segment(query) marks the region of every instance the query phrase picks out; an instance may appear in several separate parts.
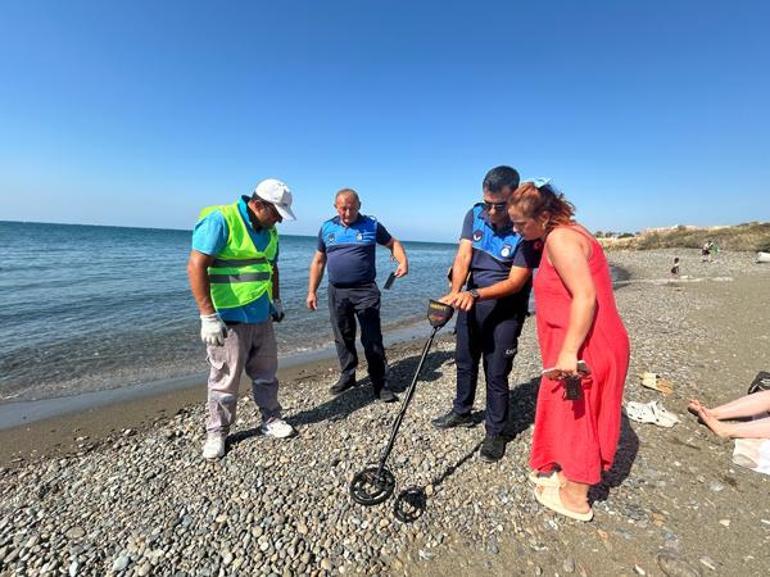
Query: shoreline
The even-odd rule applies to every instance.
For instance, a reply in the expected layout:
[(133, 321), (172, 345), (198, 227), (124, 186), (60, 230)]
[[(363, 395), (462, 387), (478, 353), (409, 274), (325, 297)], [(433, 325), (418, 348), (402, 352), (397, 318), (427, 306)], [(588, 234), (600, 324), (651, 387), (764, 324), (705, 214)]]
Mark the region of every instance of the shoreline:
[[(204, 406), (206, 394), (206, 374), (179, 377), (127, 387), (82, 393), (71, 396), (0, 404), (0, 468), (42, 458), (63, 455), (86, 448), (92, 448), (116, 435), (132, 435), (198, 405)], [(336, 376), (338, 364), (333, 345), (279, 358), (278, 378), (283, 392), (307, 380), (315, 380)], [(382, 335), (389, 354), (399, 355), (421, 348), (423, 336), (427, 337), (430, 328), (421, 321), (396, 328)], [(250, 382), (244, 373), (241, 377), (239, 397), (250, 396)], [(452, 321), (444, 331), (452, 331)]]
[[(127, 385), (93, 390), (76, 391), (70, 394), (55, 394), (41, 398), (0, 399), (0, 432), (31, 424), (35, 422), (69, 415), (76, 419), (78, 414), (109, 406), (162, 396), (199, 387), (207, 380), (207, 372), (203, 370), (197, 373), (165, 377), (150, 381), (142, 381)], [(280, 380), (292, 379), (298, 367), (310, 367), (318, 362), (325, 365), (336, 358), (333, 341), (318, 348), (291, 352), (284, 356), (279, 355), (279, 371), (288, 375)], [(421, 317), (411, 317), (396, 322), (383, 330), (383, 338), (386, 347), (427, 336), (428, 331)], [(632, 281), (630, 273), (621, 266), (612, 265), (613, 288), (619, 288)], [(359, 341), (357, 345), (359, 353), (363, 352)], [(454, 319), (448, 328), (453, 329)]]
[[(114, 435), (130, 435), (162, 422), (191, 407), (205, 402), (207, 374), (201, 373), (123, 387), (42, 399), (0, 403), (0, 467), (17, 465), (26, 461), (67, 454), (85, 448), (92, 448)], [(338, 366), (333, 343), (322, 348), (288, 355), (279, 359), (278, 377), (283, 391), (304, 381), (335, 374)], [(398, 325), (382, 335), (390, 355), (417, 354), (430, 330), (422, 319)], [(632, 272), (613, 262), (614, 286), (620, 288), (633, 279)], [(242, 374), (239, 396), (250, 395), (250, 385), (246, 376)], [(440, 340), (452, 332), (455, 318), (439, 335)], [(356, 347), (363, 353), (359, 341)]]
[[(166, 378), (119, 387), (74, 393), (70, 395), (55, 396), (38, 399), (0, 402), (0, 431), (26, 425), (38, 421), (66, 415), (74, 415), (110, 405), (171, 394), (177, 391), (201, 387), (207, 381), (207, 373), (203, 371), (199, 373)], [(336, 358), (333, 342), (317, 349), (290, 353), (285, 356), (279, 356), (279, 373), (283, 372), (291, 379), (298, 370), (303, 370), (318, 363), (325, 365)], [(407, 320), (398, 324), (383, 334), (385, 345), (390, 346), (418, 338), (425, 332), (422, 321)]]

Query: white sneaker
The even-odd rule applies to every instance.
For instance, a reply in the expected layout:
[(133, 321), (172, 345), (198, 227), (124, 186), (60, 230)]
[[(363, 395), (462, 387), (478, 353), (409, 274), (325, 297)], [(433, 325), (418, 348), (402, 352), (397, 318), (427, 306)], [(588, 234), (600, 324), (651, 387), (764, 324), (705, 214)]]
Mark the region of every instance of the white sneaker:
[(218, 433), (209, 433), (203, 447), (203, 458), (210, 460), (220, 459), (225, 455), (225, 435)]
[(280, 417), (275, 417), (261, 425), (260, 430), (262, 434), (276, 438), (286, 438), (295, 434), (296, 432), (294, 428)]

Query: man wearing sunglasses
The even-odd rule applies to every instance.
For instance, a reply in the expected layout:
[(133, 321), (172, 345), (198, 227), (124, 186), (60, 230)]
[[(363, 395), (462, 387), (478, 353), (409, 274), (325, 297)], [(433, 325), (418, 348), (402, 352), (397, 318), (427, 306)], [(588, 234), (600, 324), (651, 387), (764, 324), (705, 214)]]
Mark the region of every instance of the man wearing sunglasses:
[(494, 462), (502, 458), (507, 440), (504, 430), (508, 420), (509, 406), (508, 378), (517, 349), (518, 340), (528, 309), (531, 271), (539, 265), (539, 254), (514, 231), (507, 212), (507, 200), (519, 184), (519, 173), (509, 166), (498, 166), (487, 173), (483, 182), (483, 202), (475, 204), (466, 215), (451, 275), (451, 291), (440, 300), (457, 307), (455, 360), (457, 373), (456, 395), (450, 412), (433, 420), (433, 425), (440, 429), (474, 426), (471, 414), (477, 386), (479, 363), (482, 358), (486, 382), (486, 435), (479, 454), (486, 462)]
[(261, 432), (269, 437), (284, 438), (294, 435), (295, 429), (281, 418), (281, 407), (278, 401), (277, 348), (272, 323), (282, 321), (284, 314), (279, 292), (278, 251), (278, 235), (275, 225), (284, 219), (294, 220), (291, 190), (282, 182), (272, 178), (259, 182), (251, 196), (243, 196), (233, 204), (207, 207), (203, 210), (193, 232), (192, 249), (188, 263), (188, 274), (191, 290), (200, 312), (202, 341), (206, 344), (209, 365), (207, 438), (203, 447), (203, 458), (215, 460), (224, 456), (226, 437), (235, 418), (241, 372), (245, 371), (252, 381), (253, 397), (262, 414)]

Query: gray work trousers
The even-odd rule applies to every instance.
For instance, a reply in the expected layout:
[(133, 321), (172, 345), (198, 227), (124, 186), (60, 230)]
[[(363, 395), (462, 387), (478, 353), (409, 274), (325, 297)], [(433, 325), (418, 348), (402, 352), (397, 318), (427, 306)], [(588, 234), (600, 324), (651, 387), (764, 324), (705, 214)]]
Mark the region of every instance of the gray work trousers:
[(252, 381), (252, 390), (255, 403), (259, 407), (264, 422), (281, 414), (281, 408), (277, 398), (279, 384), (276, 377), (277, 367), (277, 349), (272, 320), (258, 324), (240, 324), (228, 326), (228, 334), (223, 346), (207, 345), (207, 359), (210, 366), (210, 372), (208, 380), (208, 418), (206, 428), (208, 432), (221, 432), (227, 434), (236, 417), (236, 408), (241, 374), (243, 370)]

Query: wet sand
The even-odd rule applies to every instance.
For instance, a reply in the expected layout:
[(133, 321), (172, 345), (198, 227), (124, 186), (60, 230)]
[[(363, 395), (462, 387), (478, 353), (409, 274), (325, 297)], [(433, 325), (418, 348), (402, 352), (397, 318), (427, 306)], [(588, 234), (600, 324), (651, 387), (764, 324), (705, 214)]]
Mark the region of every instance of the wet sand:
[[(206, 393), (205, 378), (185, 377), (180, 384), (171, 383), (168, 390), (144, 393), (135, 389), (103, 391), (43, 402), (46, 406), (58, 401), (73, 408), (62, 413), (40, 419), (30, 418), (31, 422), (0, 429), (0, 467), (17, 465), (26, 461), (62, 455), (88, 447), (110, 436), (135, 433), (157, 426), (187, 408), (204, 404)], [(279, 367), (278, 377), (283, 389), (307, 380), (336, 378), (338, 365), (329, 349), (303, 362), (292, 362), (289, 366)], [(421, 347), (422, 340), (415, 338), (415, 328), (408, 327), (390, 337), (408, 339), (393, 344), (388, 348), (396, 354)], [(250, 383), (244, 375), (241, 381), (241, 396), (250, 394)], [(35, 403), (24, 403), (23, 413), (19, 420), (26, 420), (29, 413), (35, 414), (28, 405)]]

